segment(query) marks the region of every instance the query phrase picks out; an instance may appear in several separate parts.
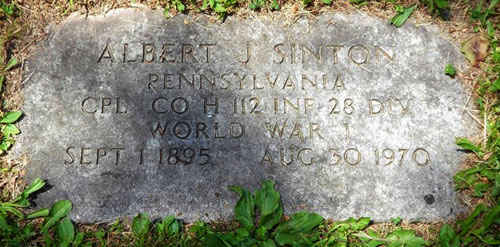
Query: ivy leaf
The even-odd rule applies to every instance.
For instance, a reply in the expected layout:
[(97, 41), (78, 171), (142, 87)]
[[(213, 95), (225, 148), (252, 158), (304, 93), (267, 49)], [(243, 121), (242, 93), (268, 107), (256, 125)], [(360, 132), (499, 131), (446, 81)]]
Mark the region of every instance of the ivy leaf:
[(255, 214), (255, 203), (252, 194), (248, 191), (238, 186), (229, 186), (228, 189), (236, 192), (241, 196), (237, 203), (234, 209), (235, 218), (241, 223), (243, 227), (251, 230), (254, 226), (253, 222)]
[(406, 21), (409, 18), (416, 6), (417, 5), (412, 5), (414, 6), (405, 7), (401, 13), (399, 13), (390, 19), (391, 23), (395, 26), (397, 27), (401, 27)]
[(489, 47), (489, 42), (487, 38), (481, 35), (474, 35), (466, 40), (463, 44), (462, 47), (461, 52), (465, 54), (466, 58), (468, 59), (471, 64), (471, 65), (476, 67), (478, 66), (480, 61), (484, 61), (487, 56), (487, 52)]

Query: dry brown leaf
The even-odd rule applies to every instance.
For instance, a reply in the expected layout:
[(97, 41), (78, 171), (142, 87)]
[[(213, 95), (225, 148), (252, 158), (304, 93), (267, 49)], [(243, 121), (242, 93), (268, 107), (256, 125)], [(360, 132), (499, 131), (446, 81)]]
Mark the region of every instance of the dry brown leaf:
[(476, 67), (478, 66), (480, 61), (484, 61), (487, 55), (487, 53), (489, 46), (489, 42), (487, 38), (482, 35), (477, 34), (469, 38), (463, 43), (461, 51), (462, 51), (471, 64), (471, 65)]

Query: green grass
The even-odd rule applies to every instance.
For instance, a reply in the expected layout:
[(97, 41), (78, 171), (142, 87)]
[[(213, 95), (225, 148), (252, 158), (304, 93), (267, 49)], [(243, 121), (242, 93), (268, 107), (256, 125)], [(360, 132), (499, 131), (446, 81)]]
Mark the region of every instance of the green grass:
[[(475, 104), (480, 112), (480, 118), (485, 122), (483, 140), (478, 143), (457, 136), (457, 146), (469, 151), (475, 156), (475, 164), (459, 171), (454, 177), (456, 190), (470, 197), (475, 208), (462, 219), (436, 229), (437, 237), (425, 240), (414, 231), (411, 224), (402, 224), (399, 218), (393, 219), (388, 230), (382, 230), (368, 218), (350, 219), (340, 222), (333, 222), (311, 212), (301, 212), (288, 216), (283, 215), (280, 193), (275, 190), (273, 181), (262, 181), (262, 187), (253, 193), (237, 186), (229, 187), (240, 198), (234, 208), (235, 219), (230, 222), (195, 222), (188, 225), (172, 216), (154, 220), (145, 214), (138, 214), (130, 223), (119, 219), (110, 225), (76, 225), (67, 216), (72, 207), (71, 202), (64, 200), (26, 215), (24, 209), (30, 206), (30, 196), (44, 186), (43, 180), (36, 180), (14, 199), (4, 196), (0, 205), (0, 246), (199, 246), (396, 246), (500, 246), (500, 115), (500, 52), (497, 35), (499, 29), (497, 0), (492, 0), (470, 5), (468, 15), (477, 35), (469, 40), (477, 43), (466, 43), (463, 50), (469, 60), (480, 67), (483, 74), (476, 82), (478, 86), (474, 88)], [(199, 11), (212, 14), (222, 19), (245, 6), (253, 10), (279, 10), (281, 1), (273, 0), (251, 0), (247, 2), (232, 0), (207, 0), (203, 1), (165, 0), (160, 2), (167, 17), (177, 12)], [(0, 0), (0, 20), (13, 25), (1, 25), (0, 60), (0, 93), (3, 85), (9, 86), (8, 72), (18, 69), (15, 54), (6, 55), (6, 49), (12, 41), (20, 37), (11, 31), (21, 13), (15, 1)], [(426, 0), (416, 3), (404, 4), (399, 1), (385, 1), (396, 9), (399, 15), (392, 19), (394, 26), (402, 26), (412, 13), (407, 6), (416, 6), (415, 11), (424, 9), (437, 18), (446, 19), (452, 2), (442, 0)], [(6, 151), (14, 142), (14, 136), (19, 132), (14, 124), (22, 114), (16, 111), (4, 112), (0, 110), (1, 150)], [(65, 7), (61, 7), (61, 14), (70, 12), (84, 2), (70, 0)], [(455, 77), (460, 71), (448, 66), (442, 72)], [(360, 7), (368, 5), (368, 1), (350, 0), (351, 4)], [(490, 47), (483, 54), (471, 48), (479, 45)], [(313, 6), (317, 1), (300, 1), (302, 6)], [(332, 1), (321, 1), (328, 6)], [(2, 173), (13, 171), (2, 169)]]

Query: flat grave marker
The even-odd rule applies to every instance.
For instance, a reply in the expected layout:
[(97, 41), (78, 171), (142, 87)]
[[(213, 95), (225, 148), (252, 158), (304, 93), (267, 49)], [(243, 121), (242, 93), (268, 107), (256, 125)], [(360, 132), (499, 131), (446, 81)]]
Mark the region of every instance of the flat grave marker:
[(223, 23), (210, 23), (207, 19), (180, 15), (170, 19), (164, 18), (161, 11), (120, 9), (98, 17), (73, 15), (54, 29), (52, 36), (29, 62), (27, 73), (32, 74), (25, 85), (25, 117), (20, 124), (22, 132), (16, 152), (29, 155), (28, 178), (44, 178), (53, 187), (38, 196), (38, 205), (48, 205), (62, 198), (73, 201), (72, 218), (77, 221), (92, 222), (144, 212), (159, 216), (174, 214), (188, 220), (225, 218), (230, 216), (238, 196), (226, 187), (237, 184), (254, 190), (263, 178), (273, 179), (282, 195), (285, 212), (294, 212), (306, 209), (336, 219), (366, 216), (378, 221), (400, 216), (406, 219), (434, 220), (452, 217), (461, 210), (452, 185), (452, 174), (460, 167), (463, 156), (454, 143), (455, 137), (472, 135), (476, 127), (459, 106), (465, 106), (468, 95), (462, 82), (445, 75), (444, 68), (448, 63), (465, 70), (466, 63), (458, 48), (430, 27), (416, 27), (409, 23), (400, 28), (391, 27), (387, 21), (357, 14), (328, 14), (309, 19), (303, 18), (286, 27), (282, 20), (263, 17), (244, 19), (229, 18)]

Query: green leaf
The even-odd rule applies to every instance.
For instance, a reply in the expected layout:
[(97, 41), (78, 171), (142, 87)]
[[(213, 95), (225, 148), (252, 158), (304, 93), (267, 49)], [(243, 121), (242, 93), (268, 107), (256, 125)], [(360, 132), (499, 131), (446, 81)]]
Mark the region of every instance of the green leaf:
[(257, 239), (264, 239), (266, 238), (266, 234), (267, 230), (265, 226), (261, 226), (259, 227), (255, 230), (255, 234)]
[(209, 227), (204, 222), (196, 221), (198, 222), (194, 222), (194, 224), (189, 230), (189, 232), (194, 234), (196, 238), (202, 238), (209, 229)]
[(132, 224), (132, 231), (134, 235), (134, 236), (139, 238), (143, 236), (149, 232), (150, 219), (149, 218), (146, 214), (142, 213), (140, 213), (133, 219)]
[(19, 129), (13, 124), (6, 124), (2, 132), (4, 135), (5, 136), (12, 136), (20, 133)]
[(14, 206), (7, 203), (0, 203), (0, 213), (5, 212), (9, 212), (15, 215), (19, 218), (22, 219), (24, 218), (24, 214), (19, 210), (14, 207)]
[(208, 246), (226, 247), (232, 247), (230, 244), (223, 240), (217, 235), (214, 233), (207, 233), (207, 234), (204, 240), (204, 246)]
[(51, 227), (58, 221), (62, 218), (68, 215), (72, 208), (72, 203), (68, 200), (61, 200), (57, 202), (56, 202), (52, 207), (47, 218), (45, 219), (45, 223), (42, 229), (43, 232), (45, 232)]
[(261, 182), (261, 189), (259, 189), (254, 192), (255, 196), (255, 203), (262, 217), (272, 214), (276, 210), (277, 210), (279, 206), (280, 194), (274, 189), (275, 183), (270, 180), (265, 180)]
[(331, 0), (320, 0), (327, 5), (330, 5), (331, 4)]
[(171, 17), (170, 8), (166, 7), (165, 7), (163, 11), (163, 13), (164, 17), (169, 18)]
[(488, 20), (486, 23), (487, 29), (487, 33), (490, 39), (495, 39), (495, 30), (492, 23)]
[(250, 232), (247, 229), (243, 228), (239, 228), (235, 230), (236, 235), (239, 239), (243, 239), (249, 236), (250, 236)]
[(13, 58), (11, 59), (10, 59), (6, 66), (5, 65), (4, 71), (8, 71), (9, 70), (16, 65), (17, 65), (18, 61), (17, 59)]
[(390, 19), (391, 23), (395, 26), (397, 27), (401, 27), (406, 21), (409, 18), (416, 6), (417, 5), (412, 5), (414, 6), (406, 7), (404, 8), (403, 12), (396, 15)]
[(259, 225), (262, 226), (264, 226), (267, 230), (271, 230), (276, 224), (278, 224), (283, 214), (283, 207), (281, 202), (279, 202), (279, 205), (277, 209), (271, 214), (261, 217)]
[(500, 91), (500, 77), (498, 78), (494, 81), (494, 82), (490, 84), (489, 89), (489, 91), (493, 93), (499, 91)]
[(427, 243), (425, 240), (419, 237), (415, 236), (415, 234), (413, 230), (409, 230), (397, 229), (387, 236), (386, 240), (391, 244), (387, 245), (390, 247), (402, 246), (407, 247), (418, 247), (426, 245)]
[(5, 79), (4, 75), (0, 75), (0, 93), (2, 91), (4, 79)]
[(167, 229), (167, 233), (169, 237), (176, 235), (180, 232), (181, 226), (178, 220), (172, 216), (170, 217), (174, 218), (172, 222), (168, 225)]
[(485, 194), (482, 194), (487, 191), (489, 187), (487, 184), (480, 182), (478, 183), (474, 186), (474, 188), (475, 196), (480, 197), (481, 197)]
[(56, 224), (56, 231), (58, 239), (62, 242), (64, 242), (69, 243), (73, 241), (75, 236), (75, 232), (73, 224), (67, 216), (60, 221)]
[(280, 223), (277, 228), (275, 238), (276, 242), (281, 245), (289, 244), (293, 246), (296, 246), (309, 241), (314, 240), (317, 234), (311, 234), (312, 230), (318, 226), (323, 220), (323, 217), (319, 215), (314, 213), (304, 212), (300, 212), (290, 216), (290, 220)]
[(480, 203), (481, 204), (478, 204), (472, 213), (463, 221), (460, 224), (461, 232), (460, 230), (459, 236), (463, 236), (464, 235), (473, 227), (476, 222), (476, 217), (477, 217), (483, 212), (487, 210), (486, 206), (484, 204)]
[(0, 211), (0, 230), (7, 232), (7, 231), (11, 231), (12, 227), (7, 222), (6, 217), (7, 219), (7, 215), (3, 212)]
[[(80, 245), (83, 241), (85, 234), (82, 232), (78, 233), (77, 233), (75, 238), (72, 244), (72, 246), (76, 246), (75, 247)], [(92, 247), (91, 243), (90, 246), (91, 247)]]
[(439, 234), (439, 238), (441, 246), (442, 247), (458, 247), (460, 246), (460, 242), (459, 238), (456, 238), (456, 234), (454, 230), (448, 225), (446, 223), (441, 229)]
[(376, 247), (385, 244), (385, 241), (383, 241), (384, 239), (380, 237), (378, 233), (370, 229), (367, 230), (368, 234), (362, 231), (357, 233), (352, 234), (357, 237), (361, 240), (364, 241), (364, 245), (362, 246), (371, 247)]
[(254, 199), (251, 193), (244, 189), (238, 186), (230, 186), (229, 189), (236, 192), (241, 196), (237, 203), (234, 209), (235, 218), (242, 224), (242, 226), (248, 229), (252, 229), (254, 226), (253, 222), (255, 214), (255, 204)]
[(397, 225), (403, 220), (399, 217), (395, 218), (391, 218), (391, 221), (394, 225), (398, 226)]
[(446, 64), (445, 70), (445, 74), (450, 76), (452, 77), (456, 75), (456, 71), (454, 67), (452, 65), (448, 64), (447, 66)]
[(170, 236), (174, 235), (173, 234), (173, 230), (171, 234), (170, 231), (170, 227), (173, 222), (176, 221), (174, 216), (169, 216), (162, 219), (161, 222), (157, 223), (156, 227), (157, 231), (159, 234), (160, 241), (162, 241), (164, 239), (165, 235), (165, 233)]
[(38, 210), (27, 215), (27, 218), (30, 219), (41, 217), (43, 217), (48, 216), (50, 211), (49, 210), (48, 208), (42, 208)]
[(177, 10), (180, 12), (184, 12), (185, 8), (185, 6), (181, 1), (177, 1), (176, 4)]
[(269, 239), (268, 239), (264, 241), (260, 241), (258, 244), (259, 247), (276, 247), (276, 245), (273, 240)]
[(463, 138), (457, 138), (456, 140), (456, 144), (462, 148), (467, 150), (472, 151), (478, 154), (482, 154), (482, 150), (477, 146), (467, 139)]
[(483, 232), (490, 227), (492, 223), (496, 220), (500, 219), (499, 217), (500, 215), (500, 202), (496, 207), (492, 208), (490, 212), (486, 215), (483, 221), (481, 226), (480, 231)]
[(22, 114), (22, 112), (20, 111), (10, 111), (12, 112), (8, 112), (0, 121), (0, 123), (5, 123), (9, 124), (14, 122), (17, 121)]
[(272, 0), (271, 5), (270, 3), (270, 8), (273, 10), (277, 10), (279, 9), (279, 5), (277, 1), (278, 0)]
[(497, 174), (497, 175), (494, 180), (493, 183), (492, 196), (494, 197), (498, 197), (496, 196), (500, 195), (500, 174)]
[(371, 221), (372, 220), (368, 217), (361, 217), (355, 224), (354, 223), (352, 228), (357, 231), (359, 230), (363, 230), (364, 229), (368, 226)]
[(446, 0), (435, 0), (435, 2), (438, 8), (443, 9), (447, 9), (449, 6), (449, 2)]
[(101, 229), (102, 230), (100, 230), (93, 235), (98, 239), (101, 246), (105, 246), (106, 241), (105, 239), (106, 233), (105, 231)]
[(216, 8), (213, 8), (214, 11), (218, 13), (224, 13), (228, 10), (225, 8), (220, 4), (216, 4), (215, 7)]
[(41, 178), (36, 178), (20, 195), (12, 202), (18, 202), (19, 200), (19, 204), (23, 206), (29, 206), (29, 203), (27, 199), (29, 196), (31, 194), (39, 190), (43, 187), (45, 186), (45, 182), (40, 179)]

